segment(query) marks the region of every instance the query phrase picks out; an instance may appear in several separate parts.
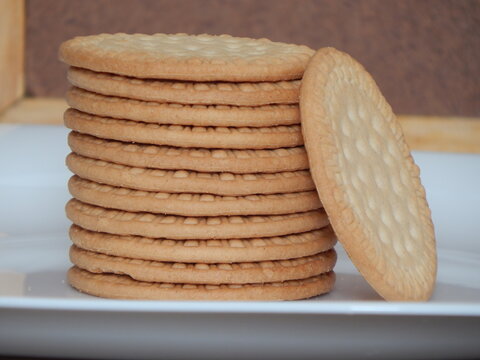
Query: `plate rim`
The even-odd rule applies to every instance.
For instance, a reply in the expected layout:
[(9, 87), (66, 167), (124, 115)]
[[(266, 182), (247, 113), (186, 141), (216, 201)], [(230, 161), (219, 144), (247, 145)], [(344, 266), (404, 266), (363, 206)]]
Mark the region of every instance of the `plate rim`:
[(223, 302), (201, 301), (152, 301), (101, 299), (59, 299), (39, 297), (35, 298), (27, 298), (15, 296), (2, 296), (0, 300), (0, 310), (26, 310), (69, 311), (122, 312), (138, 313), (142, 312), (163, 314), (168, 313), (204, 313), (215, 314), (220, 313), (243, 314), (301, 314), (324, 315), (374, 315), (385, 316), (389, 315), (404, 316), (453, 316), (480, 317), (480, 303), (458, 302), (446, 303), (408, 303), (404, 302), (358, 301), (290, 302)]

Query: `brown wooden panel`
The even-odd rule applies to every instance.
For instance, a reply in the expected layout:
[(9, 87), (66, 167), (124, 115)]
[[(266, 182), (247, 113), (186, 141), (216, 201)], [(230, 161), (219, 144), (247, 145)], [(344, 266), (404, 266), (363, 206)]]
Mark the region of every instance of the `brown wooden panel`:
[(377, 81), (397, 113), (447, 115), (480, 116), (480, 0), (408, 0), (398, 1), (376, 0), (341, 1), (323, 0), (122, 0), (27, 0), (27, 75), (28, 93), (37, 96), (61, 96), (66, 88), (65, 67), (56, 60), (57, 48), (61, 42), (73, 36), (106, 32), (139, 32), (146, 33), (165, 32), (208, 33), (270, 38), (274, 40), (306, 44), (315, 48), (333, 46), (350, 53), (365, 65)]
[(8, 106), (23, 95), (24, 87), (24, 70), (23, 66), (24, 54), (24, 35), (25, 31), (24, 18), (24, 0), (4, 0), (0, 2), (0, 112), (7, 108)]

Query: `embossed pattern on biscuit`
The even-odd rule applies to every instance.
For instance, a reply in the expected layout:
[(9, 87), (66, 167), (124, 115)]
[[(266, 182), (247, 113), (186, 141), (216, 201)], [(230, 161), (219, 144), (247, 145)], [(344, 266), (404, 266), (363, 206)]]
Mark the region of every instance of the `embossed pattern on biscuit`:
[(308, 211), (320, 208), (321, 204), (316, 191), (267, 195), (223, 196), (206, 194), (150, 192), (119, 187), (115, 187), (90, 181), (73, 175), (68, 182), (69, 191), (73, 197), (83, 202), (103, 207), (136, 212), (147, 212), (188, 216), (216, 216), (247, 215), (277, 215)]
[(239, 38), (226, 35), (215, 36), (211, 35), (163, 34), (146, 35), (142, 34), (125, 34), (119, 33), (77, 37), (65, 42), (60, 47), (59, 55), (61, 60), (70, 65), (98, 71), (108, 72), (142, 78), (153, 78), (204, 81), (268, 81), (300, 79), (307, 63), (315, 51), (305, 46), (288, 44), (262, 39)]
[(329, 292), (335, 283), (335, 275), (334, 271), (305, 279), (261, 284), (231, 284), (211, 285), (158, 283), (137, 281), (128, 276), (109, 274), (95, 274), (73, 266), (68, 273), (68, 280), (71, 285), (81, 291), (92, 295), (111, 298), (124, 299), (167, 300), (228, 300), (235, 299), (239, 301), (250, 300), (292, 300), (308, 298)]
[(68, 77), (73, 86), (67, 93), (67, 102), (72, 108), (65, 111), (65, 125), (73, 130), (67, 138), (73, 153), (67, 157), (67, 165), (76, 174), (69, 180), (69, 190), (74, 197), (66, 205), (67, 217), (72, 221), (70, 258), (75, 266), (68, 271), (68, 282), (77, 289), (96, 296), (129, 299), (200, 300), (289, 300), (307, 298), (331, 291), (335, 281), (335, 235), (316, 192), (310, 173), (300, 125), (299, 92), (303, 72), (314, 51), (308, 47), (274, 42), (268, 40), (205, 35), (192, 36), (186, 35), (101, 34), (93, 36), (78, 37), (63, 43), (60, 49), (60, 59), (71, 66)]
[(309, 169), (308, 159), (304, 147), (283, 148), (272, 150), (240, 150), (189, 148), (181, 148), (168, 146), (133, 144), (110, 140), (106, 140), (75, 132), (70, 132), (67, 143), (74, 152), (84, 156), (126, 165), (138, 167), (162, 169), (179, 169), (209, 172), (256, 173), (256, 172), (269, 173), (302, 170)]
[(219, 148), (234, 149), (271, 149), (304, 145), (300, 125), (264, 127), (212, 127), (156, 124), (90, 115), (70, 108), (65, 111), (64, 118), (65, 125), (72, 130), (102, 138), (108, 139), (147, 144), (166, 145), (181, 147)]
[(273, 104), (294, 104), (299, 102), (299, 96), (300, 80), (269, 82), (245, 82), (241, 83), (227, 82), (205, 82), (171, 81), (159, 79), (143, 79), (123, 76), (107, 73), (94, 72), (86, 69), (70, 67), (67, 76), (70, 83), (75, 86), (96, 93), (111, 96), (148, 101), (166, 103), (234, 105), (239, 106), (257, 106)]
[(71, 107), (84, 112), (101, 116), (152, 123), (164, 124), (210, 126), (225, 126), (240, 127), (244, 126), (259, 127), (300, 124), (300, 114), (298, 104), (284, 105), (267, 105), (254, 107), (225, 105), (198, 105), (171, 103), (162, 103), (110, 96), (105, 96), (74, 87), (67, 91), (66, 98), (67, 102)]
[(108, 185), (124, 187), (140, 190), (179, 193), (189, 192), (194, 193), (205, 193), (230, 196), (239, 196), (257, 194), (268, 194), (298, 192), (314, 190), (315, 186), (308, 170), (292, 171), (273, 173), (237, 174), (225, 172), (217, 173), (210, 173), (182, 170), (165, 170), (135, 167), (94, 159), (72, 153), (67, 156), (66, 162), (69, 170), (85, 179)]
[(359, 270), (376, 291), (387, 300), (427, 300), (431, 295), (435, 284), (436, 262), (435, 240), (431, 215), (419, 177), (419, 169), (414, 163), (396, 118), (374, 81), (364, 68), (349, 56), (333, 49), (327, 48), (318, 53), (313, 59), (305, 75), (302, 85), (302, 118), (306, 145), (311, 163), (311, 170), (322, 200), (340, 241)]
[(70, 220), (77, 225), (90, 230), (122, 235), (136, 235), (155, 238), (162, 237), (176, 239), (220, 239), (239, 238), (268, 237), (299, 233), (321, 228), (329, 224), (328, 219), (323, 209), (294, 214), (261, 216), (230, 216), (208, 217), (188, 217), (156, 214), (140, 212), (139, 213), (108, 209), (88, 204), (72, 199), (66, 204), (66, 213)]
[(253, 262), (223, 263), (198, 263), (162, 262), (114, 256), (88, 251), (72, 245), (70, 249), (70, 258), (73, 264), (85, 270), (95, 273), (111, 273), (130, 276), (135, 280), (153, 282), (200, 284), (241, 284), (275, 282), (308, 278), (317, 275), (331, 271), (336, 263), (336, 253), (333, 249), (326, 252), (304, 257), (286, 260)]
[(151, 238), (129, 235), (116, 235), (91, 231), (82, 228), (76, 225), (72, 225), (69, 232), (70, 238), (74, 244), (81, 248), (110, 255), (148, 260), (176, 262), (196, 262), (217, 263), (244, 262), (287, 259), (308, 256), (331, 249), (336, 243), (335, 235), (330, 226), (307, 232), (282, 236), (257, 238), (190, 240), (192, 239), (179, 240), (160, 238)]

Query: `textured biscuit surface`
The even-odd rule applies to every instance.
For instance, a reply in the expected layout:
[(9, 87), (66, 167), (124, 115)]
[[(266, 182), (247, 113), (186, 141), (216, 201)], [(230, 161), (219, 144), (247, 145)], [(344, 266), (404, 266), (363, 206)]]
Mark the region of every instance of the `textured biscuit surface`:
[(253, 127), (211, 127), (157, 124), (95, 116), (69, 108), (65, 111), (64, 118), (65, 125), (72, 130), (102, 138), (147, 144), (168, 145), (180, 147), (218, 148), (237, 149), (271, 149), (304, 145), (300, 125), (264, 127), (257, 128)]
[(336, 253), (333, 249), (326, 252), (299, 258), (276, 261), (225, 263), (198, 263), (164, 262), (136, 259), (114, 256), (88, 251), (72, 245), (70, 249), (70, 259), (73, 264), (80, 268), (93, 273), (112, 273), (122, 275), (128, 275), (134, 279), (140, 281), (155, 282), (199, 284), (241, 284), (275, 282), (308, 278), (317, 275), (331, 271), (336, 263)]
[(292, 104), (299, 102), (300, 80), (271, 82), (245, 82), (241, 83), (227, 82), (193, 82), (152, 79), (144, 79), (128, 77), (107, 73), (94, 72), (86, 69), (71, 67), (68, 71), (68, 79), (70, 83), (79, 88), (100, 94), (117, 97), (165, 103), (234, 105), (241, 106), (256, 106), (274, 104)]
[(302, 124), (313, 177), (321, 198), (338, 238), (361, 273), (377, 292), (387, 300), (426, 300), (432, 295), (436, 274), (436, 259), (435, 240), (431, 216), (419, 176), (419, 169), (414, 163), (394, 114), (373, 80), (363, 67), (347, 55), (330, 48), (319, 50), (310, 63), (302, 81), (301, 94)]
[(206, 194), (151, 192), (111, 186), (90, 181), (74, 175), (69, 181), (68, 186), (73, 197), (87, 203), (104, 207), (136, 212), (147, 212), (188, 216), (220, 216), (243, 215), (277, 215), (308, 211), (320, 208), (321, 204), (316, 191), (267, 195), (225, 196)]
[(221, 239), (267, 237), (299, 233), (322, 228), (328, 224), (328, 218), (323, 210), (319, 210), (301, 213), (282, 215), (260, 216), (233, 216), (211, 217), (188, 217), (147, 213), (140, 213), (108, 209), (91, 205), (72, 199), (66, 205), (67, 216), (73, 223), (89, 230), (121, 235), (136, 235), (157, 238), (161, 237), (176, 239)]
[(298, 192), (314, 190), (315, 186), (308, 170), (274, 173), (239, 174), (227, 173), (210, 173), (181, 170), (164, 170), (134, 167), (93, 159), (72, 153), (67, 156), (66, 162), (69, 169), (80, 177), (103, 184), (147, 191), (156, 191), (174, 193), (205, 193), (229, 196), (237, 196), (257, 194), (269, 194)]
[(164, 146), (126, 143), (112, 140), (106, 140), (75, 132), (71, 132), (68, 138), (68, 144), (75, 153), (88, 157), (120, 164), (143, 168), (150, 168), (168, 170), (191, 170), (203, 172), (228, 172), (241, 174), (262, 172), (263, 173), (272, 173), (289, 171), (304, 170), (309, 168), (308, 159), (304, 147), (283, 148), (272, 150), (240, 150), (193, 148), (184, 148)]
[(165, 124), (206, 126), (259, 127), (300, 124), (300, 113), (298, 104), (284, 105), (268, 105), (255, 107), (222, 105), (192, 105), (173, 103), (163, 103), (143, 101), (97, 94), (77, 88), (71, 88), (66, 95), (67, 102), (71, 107), (84, 112), (101, 116), (152, 123)]
[(62, 61), (70, 65), (96, 71), (113, 73), (143, 78), (153, 78), (204, 81), (271, 81), (297, 79), (301, 78), (308, 60), (313, 54), (313, 50), (305, 46), (286, 44), (263, 39), (238, 38), (227, 35), (214, 36), (210, 35), (162, 34), (147, 35), (139, 34), (124, 34), (120, 33), (78, 37), (65, 42), (60, 46), (59, 56)]
[(161, 238), (150, 238), (128, 235), (124, 236), (90, 231), (72, 224), (69, 233), (70, 238), (74, 244), (81, 248), (92, 251), (117, 256), (156, 261), (181, 262), (223, 263), (280, 260), (308, 256), (331, 249), (336, 244), (336, 239), (332, 229), (328, 226), (324, 228), (303, 233), (282, 236), (246, 239), (198, 240), (177, 240)]
[(109, 274), (95, 274), (73, 266), (68, 272), (68, 281), (72, 286), (81, 291), (91, 295), (110, 298), (123, 299), (162, 300), (209, 300), (213, 301), (230, 300), (247, 301), (251, 300), (262, 301), (285, 300), (294, 300), (308, 298), (329, 292), (335, 283), (335, 275), (333, 271), (306, 279), (260, 284), (199, 285), (191, 284), (156, 283), (137, 281), (128, 276)]

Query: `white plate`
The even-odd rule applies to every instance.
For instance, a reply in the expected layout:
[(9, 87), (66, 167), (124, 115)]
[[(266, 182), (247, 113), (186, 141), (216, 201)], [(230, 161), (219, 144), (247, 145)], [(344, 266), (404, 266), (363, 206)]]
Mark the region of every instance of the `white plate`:
[(439, 259), (438, 284), (432, 300), (427, 303), (386, 303), (377, 296), (355, 270), (339, 246), (336, 289), (330, 294), (306, 301), (276, 303), (264, 302), (197, 302), (119, 301), (94, 298), (74, 291), (65, 283), (65, 273), (69, 265), (67, 254), (69, 243), (67, 232), (69, 224), (64, 215), (64, 205), (69, 196), (65, 187), (69, 174), (64, 165), (67, 130), (60, 127), (0, 125), (0, 354), (7, 355), (109, 358), (171, 357), (263, 357), (290, 358), (304, 356), (319, 358), (387, 358), (413, 355), (418, 358), (451, 357), (480, 355), (480, 206), (480, 156), (416, 152), (414, 156), (421, 169), (436, 227)]

